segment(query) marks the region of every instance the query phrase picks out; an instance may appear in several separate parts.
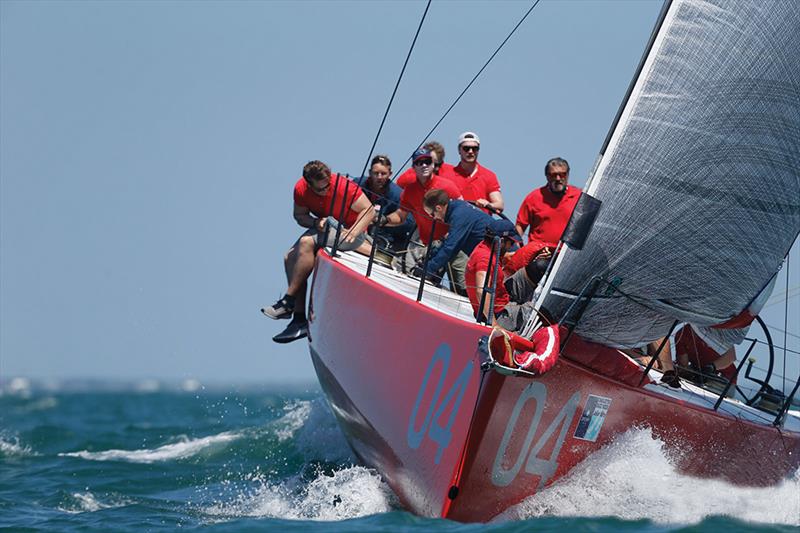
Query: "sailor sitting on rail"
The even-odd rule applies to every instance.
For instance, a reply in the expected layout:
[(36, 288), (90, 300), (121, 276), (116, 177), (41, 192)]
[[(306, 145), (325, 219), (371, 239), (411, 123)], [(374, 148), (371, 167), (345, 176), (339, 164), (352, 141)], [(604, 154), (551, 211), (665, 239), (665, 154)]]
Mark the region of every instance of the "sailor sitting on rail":
[(273, 342), (286, 343), (308, 336), (308, 326), (305, 311), (307, 280), (313, 269), (316, 252), (323, 246), (332, 246), (336, 236), (336, 229), (340, 223), (344, 226), (340, 233), (339, 249), (345, 251), (354, 250), (369, 256), (371, 249), (371, 241), (364, 231), (374, 219), (375, 213), (373, 206), (358, 186), (343, 175), (332, 176), (329, 167), (321, 161), (311, 161), (304, 166), (303, 175), (294, 186), (294, 207), (293, 216), (299, 225), (308, 229), (285, 254), (284, 262), (288, 283), (286, 294), (273, 305), (261, 309), (263, 314), (276, 320), (292, 317), (291, 321), (284, 331), (273, 337)]
[(449, 230), (441, 245), (428, 263), (425, 272), (420, 264), (416, 266), (412, 274), (420, 277), (425, 276), (434, 279), (438, 278), (437, 273), (460, 252), (470, 254), (477, 245), (483, 240), (486, 228), (493, 220), (491, 216), (463, 200), (451, 200), (444, 190), (434, 189), (427, 192), (423, 199), (423, 207), (426, 215), (436, 222), (437, 226), (443, 222), (449, 225)]
[[(502, 238), (499, 254), (501, 261), (497, 268), (497, 277), (495, 285), (494, 316), (497, 324), (510, 331), (520, 331), (533, 311), (532, 300), (535, 288), (551, 255), (551, 251), (547, 244), (534, 241), (515, 252), (510, 251), (516, 242), (520, 242), (521, 238), (515, 230), (514, 224), (507, 220), (493, 220), (487, 227), (483, 241), (477, 245), (471, 254), (467, 265), (466, 274), (468, 295), (476, 317), (485, 322), (491, 301), (488, 293), (484, 298), (484, 286), (495, 270), (496, 256), (490, 261), (494, 237)], [(483, 305), (479, 311), (483, 299)]]

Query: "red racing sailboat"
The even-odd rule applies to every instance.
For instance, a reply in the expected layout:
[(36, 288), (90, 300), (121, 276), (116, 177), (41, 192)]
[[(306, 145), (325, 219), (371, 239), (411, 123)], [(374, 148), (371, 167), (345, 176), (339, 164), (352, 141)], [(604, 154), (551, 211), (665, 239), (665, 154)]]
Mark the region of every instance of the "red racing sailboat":
[[(661, 372), (632, 359), (625, 350), (669, 337), (679, 323), (689, 323), (724, 343), (739, 343), (748, 350), (773, 348), (754, 339), (760, 320), (753, 322), (800, 230), (800, 53), (800, 13), (791, 2), (673, 0), (665, 5), (636, 76), (601, 151), (586, 190), (592, 216), (576, 211), (570, 224), (584, 229), (580, 239), (564, 245), (542, 282), (535, 307), (555, 323), (546, 327), (534, 321), (517, 337), (476, 322), (468, 299), (385, 267), (355, 253), (324, 249), (317, 256), (309, 306), (309, 346), (316, 373), (340, 426), (359, 459), (382, 475), (406, 508), (420, 515), (466, 521), (486, 521), (558, 480), (580, 462), (631, 428), (647, 427), (673, 451), (676, 466), (684, 473), (758, 487), (777, 483), (800, 468), (800, 412), (790, 409), (797, 384), (784, 396), (768, 386), (769, 374), (754, 394), (729, 395), (736, 387), (729, 381), (721, 390), (684, 381), (679, 389), (660, 383)], [(513, 360), (527, 349), (543, 353), (552, 348), (559, 358), (551, 368), (521, 369)], [(736, 368), (742, 379), (748, 352)]]

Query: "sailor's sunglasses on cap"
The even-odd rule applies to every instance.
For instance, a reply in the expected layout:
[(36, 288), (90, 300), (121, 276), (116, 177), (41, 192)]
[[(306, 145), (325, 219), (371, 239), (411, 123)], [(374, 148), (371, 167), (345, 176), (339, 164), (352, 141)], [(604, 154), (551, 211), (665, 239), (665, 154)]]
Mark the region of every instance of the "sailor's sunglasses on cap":
[(462, 145), (461, 148), (466, 152), (475, 151), (473, 152), (478, 152), (480, 149), (479, 145), (471, 146), (473, 145), (467, 146)]
[(433, 162), (432, 158), (421, 158), (413, 162), (414, 167), (415, 166), (428, 166), (433, 164)]

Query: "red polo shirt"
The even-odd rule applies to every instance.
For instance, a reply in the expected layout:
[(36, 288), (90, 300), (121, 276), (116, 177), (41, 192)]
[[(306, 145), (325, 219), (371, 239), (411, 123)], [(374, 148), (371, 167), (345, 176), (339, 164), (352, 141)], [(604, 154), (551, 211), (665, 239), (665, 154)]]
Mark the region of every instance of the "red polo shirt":
[[(400, 198), (401, 207), (407, 211), (413, 214), (419, 230), (420, 240), (427, 246), (432, 226), (432, 221), (425, 213), (423, 207), (423, 198), (426, 192), (435, 189), (441, 189), (445, 191), (451, 199), (457, 199), (462, 195), (457, 187), (450, 180), (434, 174), (423, 187), (416, 178), (405, 186)], [(449, 226), (440, 221), (437, 224), (434, 240), (443, 239), (449, 230)]]
[[(352, 204), (364, 194), (359, 186), (344, 176), (340, 175), (337, 188), (337, 175), (332, 172), (330, 186), (325, 196), (320, 196), (313, 191), (306, 180), (302, 176), (294, 186), (294, 203), (299, 206), (305, 207), (318, 217), (322, 218), (333, 215), (335, 219), (349, 228), (356, 223), (359, 213), (351, 209)], [(339, 217), (344, 202), (345, 207), (344, 220)], [(333, 211), (331, 211), (331, 203), (333, 197)]]
[[(491, 253), (491, 246), (482, 240), (475, 248), (471, 254), (465, 270), (465, 280), (467, 293), (474, 312), (477, 316), (478, 308), (480, 303), (477, 294), (477, 272), (485, 271), (488, 278), (492, 275), (489, 264), (489, 260)], [(501, 312), (510, 300), (509, 296), (504, 285), (504, 276), (503, 269), (499, 267), (497, 277), (494, 310), (495, 314)], [(487, 292), (486, 298), (488, 303), (490, 296)]]
[(476, 163), (476, 172), (471, 176), (460, 164), (452, 168), (451, 173), (447, 174), (440, 173), (455, 183), (459, 188), (463, 196), (464, 200), (473, 202), (479, 199), (484, 199), (489, 200), (489, 195), (493, 192), (498, 192), (501, 190), (499, 182), (495, 173), (484, 167)]
[(554, 194), (546, 185), (531, 192), (524, 200), (519, 210), (516, 221), (524, 230), (530, 225), (529, 239), (552, 243), (560, 240), (575, 206), (581, 193), (581, 189), (570, 185), (563, 195)]

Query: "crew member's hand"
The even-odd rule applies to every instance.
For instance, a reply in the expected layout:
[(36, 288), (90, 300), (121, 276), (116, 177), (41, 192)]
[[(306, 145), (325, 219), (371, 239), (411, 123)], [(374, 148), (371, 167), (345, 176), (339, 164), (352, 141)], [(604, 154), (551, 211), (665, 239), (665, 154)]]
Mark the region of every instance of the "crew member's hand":
[(351, 228), (350, 230), (345, 231), (342, 241), (348, 244), (349, 244), (354, 242), (357, 236), (355, 232), (353, 232)]
[(327, 218), (322, 217), (324, 218), (320, 218), (316, 219), (316, 228), (319, 232), (324, 231), (327, 222)]
[(490, 205), (489, 201), (483, 198), (480, 198), (475, 201), (475, 204), (482, 208), (484, 208)]
[(534, 259), (538, 260), (539, 259), (549, 259), (552, 255), (553, 250), (549, 247), (545, 247), (536, 255)]

